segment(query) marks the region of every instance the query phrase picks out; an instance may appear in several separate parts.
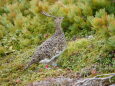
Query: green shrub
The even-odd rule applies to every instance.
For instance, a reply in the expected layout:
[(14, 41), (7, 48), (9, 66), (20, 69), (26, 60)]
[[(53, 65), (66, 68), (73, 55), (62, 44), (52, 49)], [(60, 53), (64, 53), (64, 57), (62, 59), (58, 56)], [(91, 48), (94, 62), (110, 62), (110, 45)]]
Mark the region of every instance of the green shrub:
[(115, 37), (115, 36), (110, 37), (107, 41), (107, 45), (106, 45), (109, 51), (110, 50), (115, 50), (115, 39), (114, 41)]

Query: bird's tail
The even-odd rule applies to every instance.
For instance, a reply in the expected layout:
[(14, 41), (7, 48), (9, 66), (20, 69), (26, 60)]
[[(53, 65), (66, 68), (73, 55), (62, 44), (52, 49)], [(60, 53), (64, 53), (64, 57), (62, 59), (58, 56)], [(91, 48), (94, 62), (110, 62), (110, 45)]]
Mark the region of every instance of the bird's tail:
[(36, 59), (32, 59), (25, 67), (24, 69), (28, 69), (34, 62), (35, 64), (37, 60)]
[(33, 63), (32, 61), (30, 62), (25, 66), (24, 70), (29, 68)]
[(40, 61), (40, 59), (36, 58), (35, 57), (33, 54), (32, 59), (27, 65), (26, 65), (24, 69), (28, 69), (31, 65)]

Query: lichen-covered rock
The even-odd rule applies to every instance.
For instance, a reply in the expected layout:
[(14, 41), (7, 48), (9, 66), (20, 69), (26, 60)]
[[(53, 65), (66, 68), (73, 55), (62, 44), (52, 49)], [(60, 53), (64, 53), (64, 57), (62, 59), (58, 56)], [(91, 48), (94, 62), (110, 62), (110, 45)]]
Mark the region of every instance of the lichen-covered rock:
[[(105, 74), (97, 76), (92, 78), (80, 79), (79, 80), (76, 78), (67, 78), (63, 77), (53, 78), (49, 78), (43, 81), (34, 82), (26, 86), (110, 86), (108, 85), (113, 86), (115, 86), (115, 73), (111, 73), (113, 74)], [(104, 77), (105, 76), (107, 77)]]

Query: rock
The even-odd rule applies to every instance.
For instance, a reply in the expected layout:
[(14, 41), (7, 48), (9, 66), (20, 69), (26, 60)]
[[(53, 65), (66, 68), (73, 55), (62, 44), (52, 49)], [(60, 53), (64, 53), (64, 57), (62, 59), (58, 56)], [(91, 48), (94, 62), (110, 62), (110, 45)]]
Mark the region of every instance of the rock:
[[(26, 85), (29, 86), (115, 86), (115, 73), (111, 73), (113, 74), (108, 74), (98, 75), (95, 77), (91, 78), (79, 79), (79, 80), (76, 78), (69, 78), (61, 77), (53, 78), (49, 78), (45, 80), (31, 83), (32, 84)], [(105, 76), (107, 77), (104, 77)]]
[(115, 84), (111, 84), (113, 85), (108, 85), (111, 86), (115, 86)]
[[(79, 80), (74, 84), (74, 86), (108, 86), (114, 83), (115, 83), (115, 73), (112, 74), (103, 74), (103, 75), (99, 75), (93, 78), (86, 78), (86, 79)], [(106, 77), (103, 77), (103, 76), (106, 76)], [(107, 76), (109, 76), (107, 77)], [(100, 77), (100, 78), (99, 78)], [(102, 78), (101, 78), (102, 77)]]
[(71, 84), (73, 81), (73, 79), (61, 77), (57, 78), (49, 78), (46, 80), (42, 81), (34, 82), (26, 86), (73, 86)]

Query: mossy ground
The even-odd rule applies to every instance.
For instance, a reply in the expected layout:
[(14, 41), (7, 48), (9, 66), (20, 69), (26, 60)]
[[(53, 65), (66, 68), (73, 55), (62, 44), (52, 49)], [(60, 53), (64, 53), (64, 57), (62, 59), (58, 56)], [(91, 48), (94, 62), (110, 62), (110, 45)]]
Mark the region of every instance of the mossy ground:
[[(102, 58), (108, 58), (106, 57), (101, 57), (100, 59), (100, 55), (103, 56), (101, 55), (109, 56), (105, 53), (104, 53), (103, 49), (98, 49), (98, 45), (93, 44), (98, 42), (95, 42), (95, 39), (89, 39), (83, 38), (78, 40), (68, 42), (68, 47), (64, 53), (59, 57), (58, 62), (59, 67), (57, 68), (53, 68), (49, 70), (47, 69), (45, 69), (45, 65), (33, 64), (29, 69), (25, 70), (23, 70), (24, 68), (30, 60), (33, 53), (35, 49), (35, 48), (30, 49), (26, 49), (20, 52), (15, 52), (0, 59), (0, 65), (1, 63), (0, 70), (0, 84), (3, 86), (15, 85), (20, 86), (25, 85), (34, 81), (44, 80), (45, 78), (50, 77), (54, 77), (61, 76), (67, 73), (67, 70), (65, 69), (69, 69), (75, 72), (81, 71), (81, 72), (85, 74), (89, 73), (91, 74), (88, 75), (92, 75), (90, 72), (93, 68), (92, 67), (93, 65), (97, 65), (95, 66), (97, 73), (97, 74), (106, 73), (115, 72), (115, 61), (113, 60), (109, 63), (110, 62), (103, 64), (97, 61)], [(88, 72), (87, 69), (82, 71), (83, 68), (89, 68)], [(108, 64), (111, 64), (111, 66), (108, 66)], [(102, 47), (103, 48), (104, 44)], [(112, 59), (107, 59), (110, 60)], [(105, 62), (107, 62), (106, 60)]]
[(3, 57), (0, 61), (1, 66), (0, 67), (0, 85), (4, 86), (8, 86), (17, 85), (22, 86), (29, 83), (33, 81), (38, 81), (43, 79), (47, 77), (52, 77), (52, 76), (54, 77), (60, 75), (64, 73), (64, 71), (60, 70), (62, 71), (60, 71), (55, 68), (50, 70), (46, 69), (45, 70), (45, 65), (39, 65), (35, 64), (31, 66), (33, 67), (28, 68), (30, 69), (24, 70), (24, 68), (27, 64), (29, 56), (32, 55), (33, 49), (29, 49), (27, 50), (22, 52), (14, 53), (10, 55)]

